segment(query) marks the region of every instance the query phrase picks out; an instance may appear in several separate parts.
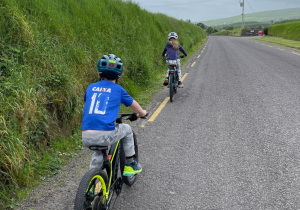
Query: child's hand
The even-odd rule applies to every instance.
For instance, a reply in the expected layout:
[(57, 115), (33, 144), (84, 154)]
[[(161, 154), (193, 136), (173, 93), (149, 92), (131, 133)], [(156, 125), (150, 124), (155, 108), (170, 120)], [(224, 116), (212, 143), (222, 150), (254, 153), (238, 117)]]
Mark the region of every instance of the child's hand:
[(147, 113), (146, 110), (142, 110), (142, 113), (138, 113), (137, 116), (139, 118), (145, 117)]

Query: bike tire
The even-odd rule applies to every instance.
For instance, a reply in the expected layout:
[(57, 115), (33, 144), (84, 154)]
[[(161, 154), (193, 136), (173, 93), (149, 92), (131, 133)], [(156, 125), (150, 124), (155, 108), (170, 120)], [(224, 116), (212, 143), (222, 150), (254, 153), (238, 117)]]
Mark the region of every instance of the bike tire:
[(174, 93), (176, 94), (177, 93), (178, 81), (178, 75), (176, 75), (174, 81)]
[(170, 86), (169, 85), (170, 95), (170, 101), (173, 102), (174, 90), (174, 74), (170, 74), (169, 76), (169, 80)]
[[(97, 194), (98, 194), (102, 192), (101, 198), (103, 195), (103, 187), (107, 188), (108, 179), (106, 174), (100, 169), (94, 169), (96, 168), (89, 170), (84, 176), (81, 181), (77, 190), (74, 206), (74, 210), (92, 210), (93, 206), (94, 199), (95, 199)], [(100, 181), (97, 183), (101, 183), (101, 190), (97, 193), (92, 196), (93, 195), (88, 195), (88, 191), (90, 190), (91, 186), (96, 179)], [(94, 187), (97, 188), (98, 186)], [(103, 200), (100, 201), (103, 202)]]
[[(122, 142), (121, 142), (120, 146), (119, 146), (121, 150), (120, 151), (120, 159), (121, 169), (122, 175), (125, 166), (126, 160), (125, 154)], [(136, 175), (131, 177), (129, 176), (122, 176), (123, 182), (127, 185), (129, 186), (133, 185), (136, 180)], [(135, 151), (135, 155), (134, 157), (137, 162), (138, 162), (138, 144), (136, 136), (134, 132), (133, 133), (134, 145)]]

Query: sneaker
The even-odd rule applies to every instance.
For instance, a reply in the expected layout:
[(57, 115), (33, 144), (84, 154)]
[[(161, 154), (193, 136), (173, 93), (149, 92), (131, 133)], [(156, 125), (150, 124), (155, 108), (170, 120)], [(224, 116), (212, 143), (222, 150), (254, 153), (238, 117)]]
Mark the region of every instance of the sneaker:
[(135, 161), (131, 162), (133, 163), (127, 164), (125, 165), (124, 169), (123, 176), (133, 176), (141, 172), (142, 170), (142, 168), (140, 164)]
[(183, 83), (180, 81), (178, 81), (178, 86), (179, 88), (183, 88)]
[(168, 78), (165, 78), (163, 85), (166, 86), (167, 86), (169, 82)]

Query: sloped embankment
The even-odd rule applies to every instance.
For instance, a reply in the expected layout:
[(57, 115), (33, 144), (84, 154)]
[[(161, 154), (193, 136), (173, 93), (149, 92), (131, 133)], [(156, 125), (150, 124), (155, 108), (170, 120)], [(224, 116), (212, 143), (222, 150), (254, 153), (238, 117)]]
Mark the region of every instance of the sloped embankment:
[(171, 18), (161, 14), (153, 14), (141, 9), (137, 4), (118, 0), (33, 0), (29, 1), (19, 0), (1, 0), (0, 5), (0, 140), (0, 207), (4, 200), (8, 200), (16, 188), (31, 185), (33, 179), (38, 179), (43, 171), (55, 169), (61, 161), (52, 157), (47, 153), (52, 146), (59, 143), (62, 152), (71, 145), (78, 143), (78, 139), (69, 140), (60, 138), (61, 135), (67, 136), (73, 133), (75, 127), (80, 125), (81, 112), (83, 104), (82, 100), (84, 92), (88, 84), (96, 81), (96, 62), (102, 54), (113, 53), (122, 58), (125, 68), (125, 73), (120, 83), (135, 97), (139, 96), (139, 92), (151, 87), (161, 72), (165, 73), (165, 63), (161, 61), (161, 53), (166, 41), (167, 34), (171, 31), (176, 31), (179, 35), (179, 43), (190, 53), (193, 47), (204, 41), (206, 36), (201, 28), (189, 23)]
[(268, 35), (273, 36), (281, 37), (285, 39), (300, 41), (300, 21), (294, 21), (296, 22), (291, 22), (282, 24), (278, 24), (274, 25), (268, 27)]

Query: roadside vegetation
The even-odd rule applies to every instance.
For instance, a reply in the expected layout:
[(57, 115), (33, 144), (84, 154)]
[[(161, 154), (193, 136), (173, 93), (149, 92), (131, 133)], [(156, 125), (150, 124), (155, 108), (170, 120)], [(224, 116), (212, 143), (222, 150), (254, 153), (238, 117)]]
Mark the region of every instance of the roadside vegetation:
[(80, 128), (83, 105), (83, 96), (87, 85), (97, 80), (97, 71), (96, 64), (101, 55), (111, 53), (121, 57), (125, 67), (125, 71), (120, 83), (132, 96), (144, 105), (150, 102), (152, 92), (165, 74), (166, 64), (160, 57), (167, 40), (168, 33), (175, 30), (178, 34), (180, 44), (191, 54), (206, 41), (206, 34), (201, 28), (185, 21), (180, 21), (162, 14), (153, 14), (141, 9), (135, 2), (118, 0), (70, 0), (66, 1), (56, 0), (1, 0), (0, 5), (0, 174), (0, 209), (13, 208), (17, 200), (25, 196), (27, 191), (23, 191), (24, 187), (31, 187), (48, 176), (57, 173), (61, 164), (71, 157), (76, 154), (76, 150), (81, 148)]
[(241, 36), (242, 28), (237, 28), (239, 29), (227, 30), (221, 31), (211, 34), (211, 36), (232, 36), (237, 37)]
[(296, 22), (291, 22), (280, 24), (272, 25), (268, 27), (268, 35), (271, 36), (282, 37), (282, 38), (291, 40), (300, 41), (300, 21), (294, 21)]
[(278, 45), (292, 48), (299, 49), (300, 51), (300, 41), (298, 41), (290, 40), (279, 37), (268, 36), (264, 36), (260, 38), (254, 38), (255, 40), (260, 41), (267, 43), (277, 44)]
[(255, 40), (263, 41), (263, 42), (276, 44), (297, 49), (300, 49), (300, 21), (295, 21), (293, 22), (289, 22), (281, 24), (277, 24), (269, 26), (269, 27), (264, 29), (264, 36), (261, 38)]

